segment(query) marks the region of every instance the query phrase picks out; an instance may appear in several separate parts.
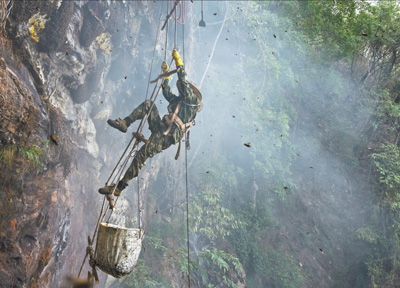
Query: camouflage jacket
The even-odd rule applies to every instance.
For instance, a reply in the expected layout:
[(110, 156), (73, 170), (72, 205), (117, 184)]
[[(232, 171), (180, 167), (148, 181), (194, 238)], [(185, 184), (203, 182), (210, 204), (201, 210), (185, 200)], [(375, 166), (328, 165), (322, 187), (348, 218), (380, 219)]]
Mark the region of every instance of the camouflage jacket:
[(174, 112), (179, 102), (182, 101), (179, 111), (177, 115), (184, 123), (188, 123), (194, 120), (196, 116), (198, 110), (198, 106), (197, 106), (200, 102), (197, 97), (193, 92), (190, 86), (188, 81), (186, 79), (186, 74), (182, 66), (178, 74), (178, 80), (183, 88), (183, 93), (178, 96), (172, 93), (169, 83), (169, 79), (165, 79), (163, 83), (163, 94), (165, 98), (169, 103), (168, 110)]

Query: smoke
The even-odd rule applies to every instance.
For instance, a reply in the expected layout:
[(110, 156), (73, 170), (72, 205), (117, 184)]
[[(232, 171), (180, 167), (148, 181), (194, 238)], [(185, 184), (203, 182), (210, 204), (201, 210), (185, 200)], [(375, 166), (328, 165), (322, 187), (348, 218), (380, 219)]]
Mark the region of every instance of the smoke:
[[(287, 20), (279, 5), (265, 4), (265, 18), (256, 18), (259, 12), (251, 1), (205, 1), (204, 10), (205, 27), (197, 26), (201, 18), (200, 2), (187, 3), (189, 19), (185, 29), (185, 64), (189, 80), (201, 85), (204, 107), (197, 117), (191, 132), (191, 150), (187, 151), (191, 193), (195, 193), (207, 186), (216, 187), (226, 193), (226, 206), (238, 213), (246, 206), (267, 207), (277, 225), (265, 239), (266, 246), (269, 242), (293, 257), (310, 284), (325, 288), (332, 284), (336, 273), (355, 263), (369, 252), (363, 246), (349, 247), (350, 242), (355, 238), (354, 231), (364, 225), (366, 218), (364, 209), (373, 193), (366, 188), (366, 176), (359, 162), (360, 148), (365, 141), (363, 135), (373, 111), (372, 104), (362, 101), (363, 87), (355, 83), (341, 67), (320, 62), (314, 57), (312, 48), (300, 37), (294, 24)], [(110, 118), (124, 118), (144, 99), (155, 40), (160, 2), (155, 2), (153, 23), (142, 23), (143, 30), (136, 41), (125, 46), (120, 58), (112, 61), (129, 62), (129, 68), (126, 75), (119, 75), (119, 69), (110, 69), (105, 85), (105, 92), (114, 96), (103, 101), (111, 109)], [(166, 190), (162, 185), (183, 189), (184, 165), (182, 158), (177, 163), (173, 158), (176, 149), (172, 147), (159, 156), (163, 165), (160, 174), (167, 175), (166, 183), (157, 182), (148, 193), (160, 200), (158, 192)], [(107, 162), (116, 163), (116, 155), (111, 159), (106, 149), (113, 149), (113, 155), (121, 154), (131, 135), (117, 136), (104, 123), (97, 122), (98, 140)], [(159, 34), (152, 69), (152, 79), (156, 76), (164, 56), (165, 32)], [(156, 102), (161, 116), (167, 113), (167, 103), (160, 94)], [(168, 63), (174, 40), (174, 27), (169, 29)], [(178, 29), (177, 47), (183, 54), (183, 33)], [(151, 173), (151, 165), (155, 160), (149, 160), (144, 170)], [(150, 84), (149, 93), (155, 88)], [(174, 88), (175, 75), (171, 82)]]
[[(210, 176), (210, 186), (219, 182), (225, 172), (230, 171), (239, 183), (234, 189), (229, 182), (222, 183), (221, 188), (226, 191), (235, 189), (229, 206), (241, 211), (239, 206), (254, 201), (254, 205), (267, 205), (278, 224), (276, 239), (266, 239), (287, 251), (300, 263), (304, 274), (321, 287), (332, 285), (337, 272), (355, 264), (368, 253), (363, 244), (356, 248), (349, 245), (355, 238), (355, 230), (365, 225), (367, 217), (365, 210), (374, 192), (366, 189), (367, 178), (359, 158), (365, 140), (363, 133), (368, 127), (374, 105), (363, 100), (363, 87), (355, 83), (343, 66), (329, 64), (317, 61), (309, 44), (300, 39), (293, 26), (285, 18), (284, 11), (271, 4), (271, 8), (278, 10), (266, 12), (265, 25), (261, 23), (250, 23), (249, 15), (258, 13), (251, 2), (207, 2), (204, 14), (207, 28), (194, 27), (197, 49), (192, 59), (195, 68), (188, 74), (194, 79), (203, 79), (203, 71), (207, 71), (202, 87), (204, 108), (197, 118), (198, 125), (192, 131), (192, 149), (189, 154), (192, 174), (198, 175), (214, 168), (217, 174), (214, 179)], [(201, 19), (198, 8), (193, 14), (194, 18)], [(314, 278), (316, 271), (325, 271)], [(300, 234), (306, 235), (306, 239), (301, 239)]]

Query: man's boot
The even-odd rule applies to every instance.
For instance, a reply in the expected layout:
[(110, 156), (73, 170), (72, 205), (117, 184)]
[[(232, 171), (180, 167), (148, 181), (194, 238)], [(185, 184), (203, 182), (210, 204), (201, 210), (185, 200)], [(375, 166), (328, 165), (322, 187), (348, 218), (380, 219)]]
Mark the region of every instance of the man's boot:
[(129, 125), (125, 119), (121, 119), (119, 118), (115, 120), (113, 120), (109, 119), (107, 122), (111, 127), (115, 128), (124, 133), (126, 133), (127, 130)]
[[(114, 195), (116, 196), (120, 196), (122, 191), (123, 190), (129, 185), (123, 182), (124, 181), (119, 181), (119, 182), (116, 188), (115, 187)], [(112, 194), (113, 190), (114, 190), (115, 184), (111, 184), (113, 185), (106, 186), (102, 188), (101, 188), (97, 191), (101, 194), (106, 195)]]

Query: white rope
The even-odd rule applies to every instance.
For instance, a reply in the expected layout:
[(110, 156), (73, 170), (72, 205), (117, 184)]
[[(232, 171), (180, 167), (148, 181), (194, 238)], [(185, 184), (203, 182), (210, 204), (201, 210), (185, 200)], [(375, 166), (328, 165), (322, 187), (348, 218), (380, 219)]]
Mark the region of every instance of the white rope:
[(210, 58), (205, 70), (205, 71), (202, 77), (199, 87), (201, 89), (203, 83), (213, 57), (216, 47), (218, 41), (222, 32), (224, 26), (227, 19), (228, 9), (227, 9), (225, 14), (224, 19), (221, 26), (218, 34), (214, 42), (214, 43), (211, 54), (210, 53)]

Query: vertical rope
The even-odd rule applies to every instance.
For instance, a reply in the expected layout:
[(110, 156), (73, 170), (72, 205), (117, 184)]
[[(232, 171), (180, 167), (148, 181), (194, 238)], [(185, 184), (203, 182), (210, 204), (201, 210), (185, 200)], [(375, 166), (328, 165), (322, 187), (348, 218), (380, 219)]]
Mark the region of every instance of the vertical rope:
[[(149, 77), (146, 92), (146, 99), (147, 101), (149, 87), (151, 79), (152, 70), (154, 58), (158, 41), (158, 37), (160, 29), (161, 22), (161, 18), (163, 9), (164, 2), (162, 2), (162, 5), (160, 10), (159, 21), (159, 26), (157, 30), (156, 39), (151, 63)], [(140, 178), (138, 174), (137, 176), (137, 210), (138, 208), (137, 213), (139, 233), (139, 237), (141, 237), (141, 230), (140, 211)], [(150, 110), (147, 112), (149, 113), (152, 111)], [(139, 170), (138, 165), (137, 166), (137, 170)], [(142, 120), (140, 124), (144, 123), (143, 122)], [(167, 6), (166, 4), (167, 8), (168, 10), (168, 4)], [(168, 32), (168, 27), (167, 29), (167, 34)]]
[(177, 25), (176, 12), (176, 8), (174, 12), (175, 16), (175, 26), (174, 41), (174, 47), (176, 50), (177, 35)]
[(205, 71), (203, 75), (200, 83), (199, 88), (201, 88), (203, 83), (205, 79), (205, 77), (207, 73), (211, 62), (213, 58), (216, 47), (217, 44), (223, 30), (223, 28), (227, 19), (228, 11), (228, 9), (227, 9), (225, 14), (223, 22), (221, 26), (218, 34), (214, 42), (214, 44), (210, 55), (209, 60), (206, 67)]
[[(104, 211), (105, 205), (106, 196), (103, 197), (103, 202), (99, 217), (91, 241), (90, 245), (92, 246), (95, 241), (99, 227), (100, 222), (103, 221), (109, 210)], [(132, 148), (129, 153), (128, 157), (124, 160), (122, 165), (123, 167), (119, 169), (117, 175), (119, 174), (118, 180), (119, 180), (126, 167), (128, 160), (130, 156), (134, 151), (135, 147), (140, 143), (136, 140)], [(107, 186), (114, 173), (119, 165), (125, 154), (128, 150), (131, 144), (135, 138), (133, 136), (132, 138), (111, 174), (107, 181), (106, 186)], [(150, 69), (149, 82), (150, 84), (150, 80), (155, 53), (158, 37), (159, 30), (157, 30), (156, 42), (154, 47), (152, 63)], [(79, 271), (77, 278), (79, 278), (81, 274), (84, 265), (89, 254), (87, 250)], [(153, 101), (153, 104), (147, 114), (145, 121), (147, 121), (149, 114), (153, 107), (155, 100), (156, 100), (161, 88), (161, 84), (158, 88), (157, 92)], [(139, 125), (138, 129), (138, 133), (142, 132), (144, 126), (143, 123), (143, 118)], [(156, 84), (150, 99), (152, 99), (156, 90), (158, 85), (158, 80)], [(159, 26), (161, 25), (162, 5), (160, 13), (160, 22)], [(113, 211), (112, 209), (107, 221), (108, 222), (112, 215)], [(96, 244), (94, 254), (96, 258), (97, 246)], [(139, 194), (139, 189), (138, 192), (138, 203), (140, 203)], [(139, 226), (140, 230), (140, 215), (138, 218)], [(140, 207), (138, 204), (138, 210), (140, 214)], [(112, 192), (113, 194), (116, 188), (116, 186)], [(146, 93), (146, 100), (147, 98), (147, 92)], [(118, 197), (115, 203), (117, 203)], [(139, 181), (138, 186), (139, 188)]]
[(185, 63), (185, 43), (184, 38), (185, 40), (185, 34), (184, 25), (182, 25), (182, 37), (183, 41), (182, 39), (183, 45), (183, 63)]
[[(141, 238), (141, 229), (140, 212), (140, 185), (139, 174), (138, 172), (137, 179), (137, 189), (138, 193), (137, 202), (138, 209), (137, 213), (138, 221), (139, 234), (139, 238)], [(137, 171), (139, 170), (138, 165), (139, 167), (139, 163), (137, 163)]]
[[(190, 264), (190, 255), (189, 224), (189, 202), (188, 181), (188, 172), (187, 149), (188, 151), (187, 133), (185, 129), (184, 141), (185, 139), (185, 172), (186, 178), (185, 176), (186, 198), (186, 216), (187, 232), (187, 255), (188, 277), (188, 287), (190, 288), (191, 277)], [(182, 25), (182, 33), (183, 51), (182, 56), (183, 54), (183, 61), (185, 64), (185, 34), (184, 25)], [(184, 114), (185, 122), (187, 119), (187, 105), (184, 105)], [(185, 99), (187, 95), (184, 95)], [(184, 100), (186, 103), (186, 99)]]
[[(190, 270), (190, 249), (189, 230), (189, 204), (188, 181), (188, 172), (187, 149), (187, 135), (185, 132), (185, 169), (186, 175), (185, 179), (186, 189), (186, 214), (187, 234), (187, 255), (188, 275), (188, 287), (190, 288), (190, 281), (191, 283), (190, 275), (191, 271)], [(186, 118), (186, 109), (187, 109), (185, 104), (185, 120)]]
[[(166, 61), (167, 57), (168, 40), (169, 26), (169, 22), (167, 19), (166, 28), (166, 35), (165, 46), (164, 61)], [(166, 5), (166, 14), (168, 17), (168, 5)]]
[[(157, 47), (159, 33), (161, 22), (162, 10), (164, 3), (163, 1), (162, 4), (160, 11), (159, 22), (159, 26), (157, 30), (156, 38), (155, 43), (155, 47), (154, 45), (152, 60), (150, 66), (150, 70), (147, 87), (146, 92), (146, 98), (145, 98), (147, 101), (149, 87), (151, 79), (152, 70), (154, 58), (156, 50), (156, 45)], [(168, 5), (167, 6), (168, 8)]]

